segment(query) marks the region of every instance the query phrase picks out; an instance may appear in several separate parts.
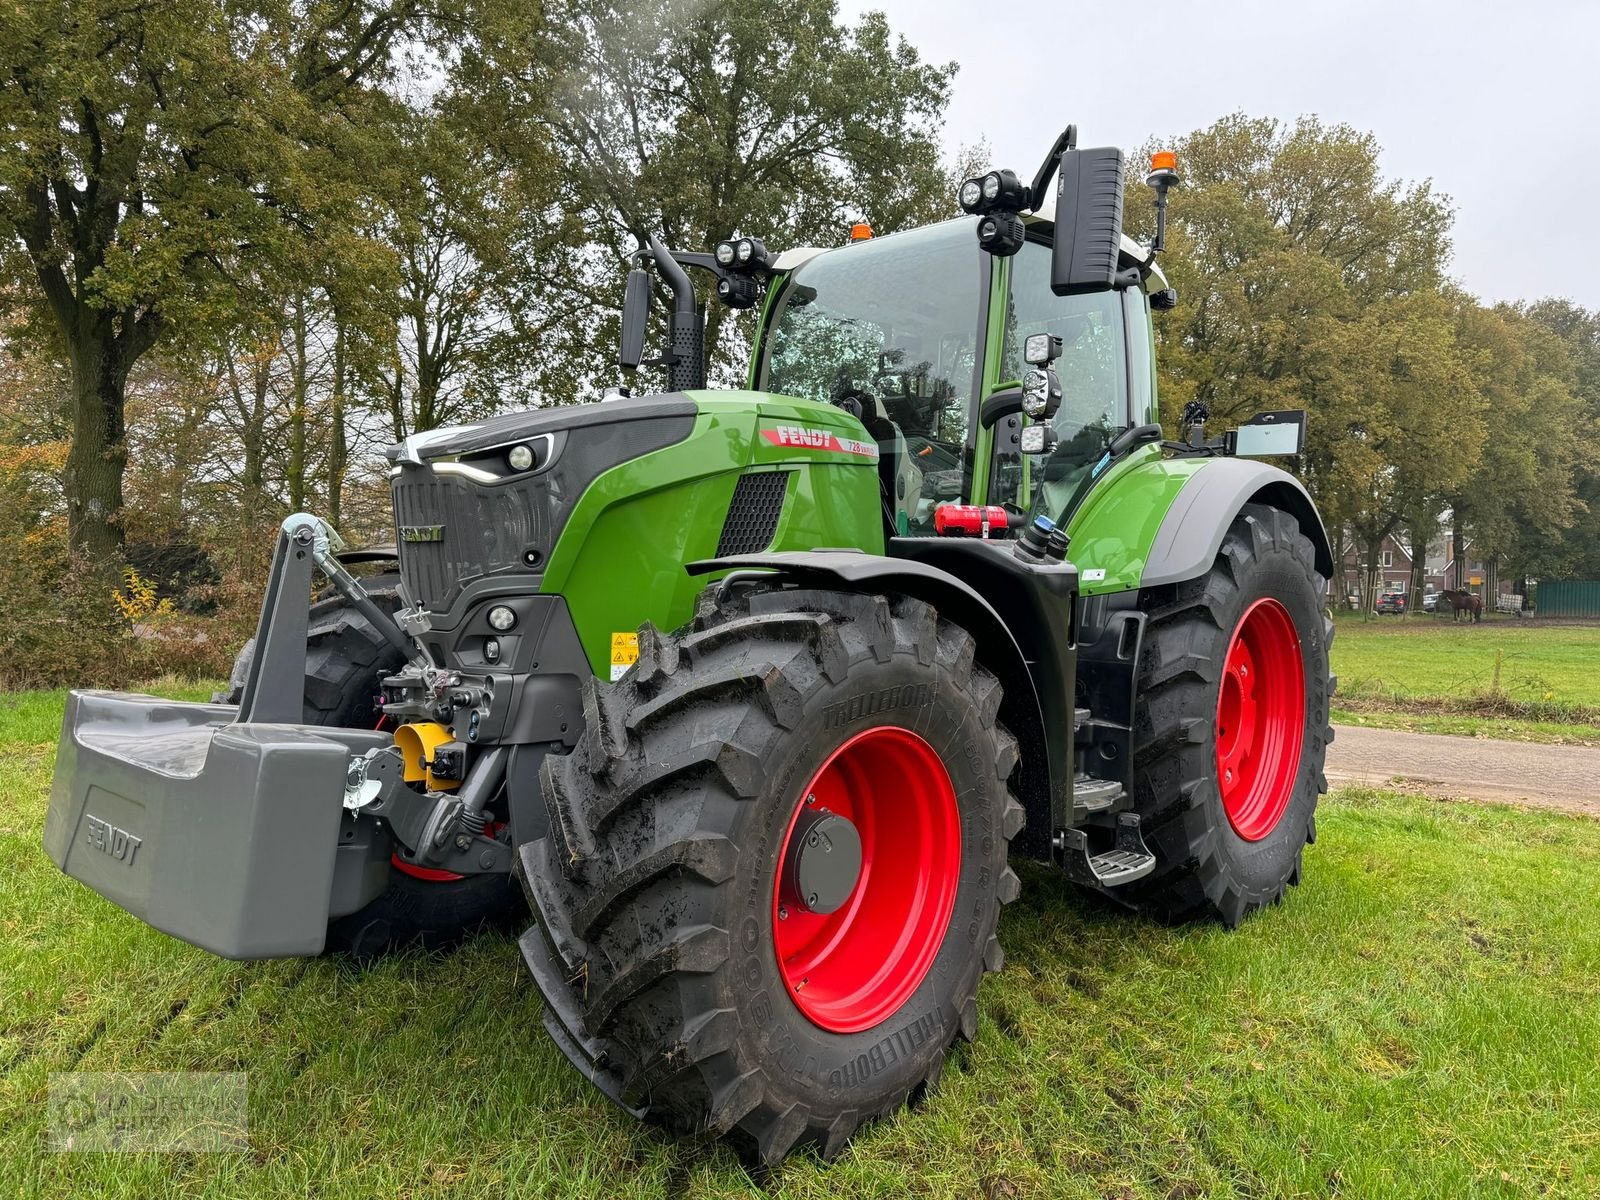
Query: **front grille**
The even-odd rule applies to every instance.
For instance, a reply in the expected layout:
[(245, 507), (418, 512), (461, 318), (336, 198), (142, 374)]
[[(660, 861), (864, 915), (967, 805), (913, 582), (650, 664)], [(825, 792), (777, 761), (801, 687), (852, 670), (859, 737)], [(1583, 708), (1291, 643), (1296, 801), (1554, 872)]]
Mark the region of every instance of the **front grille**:
[(769, 471), (742, 475), (736, 485), (716, 551), (718, 557), (760, 552), (770, 546), (777, 528), (786, 495), (789, 472)]
[[(392, 488), (401, 570), (409, 599), (437, 616), (451, 612), (464, 594), (484, 578), (509, 573), (536, 591), (546, 564), (575, 505), (602, 473), (688, 438), (695, 427), (696, 405), (684, 397), (658, 396), (507, 414), (456, 429), (421, 433), (388, 451), (398, 468)], [(519, 441), (533, 447), (539, 464), (523, 474), (510, 468), (506, 451)]]
[(436, 612), (447, 608), (467, 581), (500, 571), (530, 569), (523, 555), (536, 554), (534, 568), (540, 566), (550, 550), (550, 490), (544, 476), (533, 477), (523, 483), (492, 487), (479, 487), (463, 479), (434, 476), (425, 469), (405, 471), (392, 485), (401, 573), (411, 599)]

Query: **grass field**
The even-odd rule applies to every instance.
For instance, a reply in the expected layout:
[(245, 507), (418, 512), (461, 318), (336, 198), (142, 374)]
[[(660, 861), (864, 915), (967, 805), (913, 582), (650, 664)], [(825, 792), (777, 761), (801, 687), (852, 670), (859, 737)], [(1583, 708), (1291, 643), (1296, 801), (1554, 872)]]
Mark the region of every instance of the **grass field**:
[[(61, 703), (57, 695), (0, 698), (0, 747), (13, 775), (0, 810), (0, 1118), (0, 1196), (558, 1196), (1009, 1197), (1592, 1196), (1600, 1191), (1600, 994), (1600, 917), (1591, 901), (1600, 867), (1600, 822), (1348, 790), (1326, 802), (1302, 888), (1231, 935), (1211, 926), (1168, 929), (1100, 907), (1042, 868), (1025, 873), (1026, 889), (1001, 922), (1009, 965), (983, 986), (980, 1041), (957, 1052), (939, 1093), (918, 1110), (867, 1130), (833, 1166), (802, 1157), (757, 1180), (717, 1145), (667, 1141), (608, 1107), (546, 1041), (511, 938), (487, 934), (451, 956), (405, 955), (363, 972), (337, 960), (228, 964), (153, 932), (56, 872), (38, 846)], [(44, 1152), (49, 1075), (68, 1070), (238, 1070), (250, 1073), (250, 1150), (246, 1154), (105, 1155)]]
[(1332, 654), (1332, 667), (1339, 679), (1334, 720), (1424, 731), (1600, 745), (1600, 626), (1545, 625), (1500, 619), (1471, 624), (1424, 618), (1339, 619)]

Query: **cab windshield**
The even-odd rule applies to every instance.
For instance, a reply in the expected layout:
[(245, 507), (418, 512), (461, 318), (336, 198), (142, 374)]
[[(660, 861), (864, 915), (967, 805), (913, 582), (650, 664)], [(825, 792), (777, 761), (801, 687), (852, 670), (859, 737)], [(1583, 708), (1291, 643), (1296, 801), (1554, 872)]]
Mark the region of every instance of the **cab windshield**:
[(931, 528), (933, 506), (960, 497), (963, 459), (977, 364), (982, 257), (969, 220), (957, 220), (865, 242), (822, 254), (797, 267), (778, 298), (766, 341), (760, 387), (774, 393), (859, 408), (861, 419), (879, 444), (884, 474), (893, 476), (901, 533)]

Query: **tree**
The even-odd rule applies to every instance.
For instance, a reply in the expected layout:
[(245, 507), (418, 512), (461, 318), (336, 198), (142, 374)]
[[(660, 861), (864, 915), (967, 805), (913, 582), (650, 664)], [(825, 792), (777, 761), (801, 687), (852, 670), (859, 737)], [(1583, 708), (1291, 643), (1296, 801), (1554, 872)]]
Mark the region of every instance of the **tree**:
[(0, 274), (22, 284), (33, 321), (64, 351), (72, 373), (71, 442), (64, 479), (72, 547), (105, 564), (121, 547), (128, 377), (135, 364), (173, 330), (246, 321), (253, 315), (256, 289), (274, 277), (303, 277), (315, 263), (341, 258), (361, 210), (360, 166), (371, 158), (360, 137), (375, 99), (366, 87), (387, 73), (396, 40), (416, 24), (417, 0), (177, 0), (131, 5), (119, 0), (32, 0), (11, 6), (0, 28), (0, 120), (8, 139), (0, 153), (0, 218), (11, 236), (0, 255)]
[(1510, 306), (1483, 307), (1468, 299), (1458, 300), (1457, 337), (1482, 400), (1486, 433), (1482, 457), (1463, 484), (1449, 495), (1456, 562), (1462, 562), (1468, 535), (1491, 573), (1502, 560), (1521, 576), (1540, 575), (1559, 570), (1564, 560), (1565, 531), (1571, 529), (1582, 507), (1574, 488), (1578, 469), (1595, 461), (1594, 439), (1575, 436), (1584, 426), (1569, 355), (1558, 336)]
[[(735, 233), (761, 235), (772, 247), (838, 243), (853, 217), (885, 233), (952, 213), (951, 193), (936, 142), (955, 66), (931, 66), (875, 12), (851, 26), (841, 22), (835, 0), (678, 0), (652, 8), (603, 0), (556, 0), (539, 10), (510, 0), (485, 0), (459, 67), (460, 91), (480, 96), (498, 111), (496, 143), (514, 160), (530, 147), (541, 156), (553, 149), (563, 163), (572, 207), (583, 216), (591, 248), (587, 286), (566, 294), (571, 308), (567, 344), (593, 344), (601, 313), (617, 308), (622, 263), (643, 235), (654, 233), (676, 248), (702, 250)], [(723, 337), (729, 310), (713, 304), (708, 315), (707, 362), (726, 379), (737, 378), (738, 340)]]
[(1527, 573), (1600, 580), (1600, 464), (1600, 312), (1591, 312), (1565, 299), (1543, 299), (1520, 310), (1533, 325), (1554, 335), (1565, 349), (1575, 407), (1555, 415), (1540, 433), (1541, 453), (1554, 443), (1572, 454), (1573, 490), (1573, 522), (1561, 531), (1526, 529)]
[(382, 235), (398, 254), (399, 274), (388, 334), (369, 371), (394, 438), (492, 411), (510, 400), (536, 403), (543, 372), (553, 367), (548, 338), (565, 319), (574, 292), (589, 300), (572, 282), (574, 264), (585, 241), (580, 218), (558, 201), (560, 173), (544, 162), (512, 164), (488, 148), (494, 134), (482, 125), (490, 114), (471, 97), (446, 91), (423, 110), (406, 114), (399, 137), (404, 172), (395, 172), (389, 190), (391, 210)]
[[(1160, 321), (1162, 410), (1172, 419), (1188, 398), (1201, 400), (1218, 423), (1233, 423), (1263, 409), (1304, 408), (1311, 413), (1301, 471), (1319, 502), (1341, 561), (1348, 536), (1356, 536), (1373, 565), (1383, 538), (1402, 526), (1425, 526), (1438, 492), (1463, 471), (1482, 443), (1471, 391), (1456, 361), (1449, 311), (1436, 301), (1448, 250), (1449, 207), (1427, 182), (1408, 185), (1382, 178), (1375, 138), (1307, 117), (1290, 124), (1235, 114), (1176, 141), (1185, 185), (1172, 195), (1166, 269), (1179, 294), (1179, 308)], [(1134, 180), (1126, 208), (1130, 231), (1148, 238), (1154, 218), (1144, 188)]]
[(1345, 358), (1360, 401), (1359, 416), (1342, 427), (1345, 438), (1359, 450), (1337, 455), (1334, 474), (1324, 481), (1366, 556), (1369, 580), (1377, 576), (1382, 542), (1399, 528), (1423, 529), (1467, 479), (1479, 459), (1485, 435), (1482, 394), (1475, 388), (1457, 344), (1450, 308), (1437, 293), (1421, 292), (1375, 305), (1361, 320), (1343, 326)]

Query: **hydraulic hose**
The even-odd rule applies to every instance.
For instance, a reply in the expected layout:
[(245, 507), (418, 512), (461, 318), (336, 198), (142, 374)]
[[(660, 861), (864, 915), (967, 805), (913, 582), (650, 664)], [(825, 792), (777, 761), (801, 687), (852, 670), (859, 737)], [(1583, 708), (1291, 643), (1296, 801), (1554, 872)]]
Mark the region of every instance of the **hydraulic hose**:
[(336, 532), (322, 519), (312, 514), (301, 512), (286, 517), (281, 528), (293, 543), (310, 548), (315, 563), (339, 593), (370, 622), (384, 637), (409, 660), (416, 660), (420, 657), (417, 647), (391, 617), (372, 600), (358, 579), (350, 573), (335, 555), (343, 545)]

